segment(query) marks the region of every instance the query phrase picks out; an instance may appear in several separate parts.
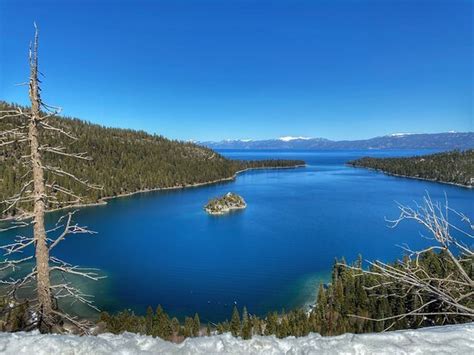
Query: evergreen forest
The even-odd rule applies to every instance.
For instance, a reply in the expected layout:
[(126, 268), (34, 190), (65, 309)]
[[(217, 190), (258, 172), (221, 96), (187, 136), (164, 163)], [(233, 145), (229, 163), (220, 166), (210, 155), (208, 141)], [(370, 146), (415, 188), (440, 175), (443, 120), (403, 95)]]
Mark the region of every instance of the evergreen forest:
[(463, 151), (453, 151), (413, 157), (393, 158), (380, 158), (366, 157), (348, 162), (348, 164), (357, 167), (369, 168), (382, 171), (391, 174), (431, 180), (439, 182), (452, 183), (470, 187), (474, 186), (474, 150), (471, 149)]
[[(81, 161), (67, 156), (44, 153), (47, 164), (51, 166), (60, 166), (63, 170), (101, 188), (90, 188), (66, 176), (46, 176), (46, 180), (72, 191), (81, 198), (81, 203), (96, 203), (105, 198), (160, 188), (177, 188), (235, 178), (237, 172), (245, 169), (289, 167), (304, 165), (304, 161), (286, 160), (272, 160), (244, 161), (227, 159), (211, 149), (188, 142), (167, 139), (159, 135), (154, 135), (141, 131), (105, 127), (75, 118), (65, 117), (50, 117), (50, 123), (68, 133), (76, 139), (71, 139), (53, 131), (42, 131), (41, 143), (50, 147), (67, 146), (68, 151), (85, 153), (90, 159)], [(24, 144), (20, 142), (3, 147), (0, 151), (0, 202), (15, 195), (24, 183), (23, 179), (26, 169), (24, 158), (28, 153)], [(52, 188), (56, 198), (55, 205), (46, 206), (50, 209), (62, 208), (75, 198)], [(0, 119), (0, 132), (19, 126), (15, 118)], [(14, 216), (31, 209), (31, 205), (23, 203), (0, 217)], [(19, 106), (0, 101), (0, 111), (6, 111)]]

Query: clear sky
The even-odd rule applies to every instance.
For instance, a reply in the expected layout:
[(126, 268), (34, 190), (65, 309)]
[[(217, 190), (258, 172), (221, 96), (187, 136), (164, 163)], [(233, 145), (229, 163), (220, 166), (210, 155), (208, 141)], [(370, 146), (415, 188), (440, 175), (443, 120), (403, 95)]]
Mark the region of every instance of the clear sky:
[(13, 85), (26, 80), (28, 75), (27, 52), (35, 19), (40, 29), (40, 68), (46, 75), (43, 81), (44, 100), (50, 104), (62, 106), (64, 114), (109, 126), (135, 128), (177, 139), (215, 140), (241, 138), (263, 139), (287, 135), (321, 137), (333, 139), (358, 139), (398, 132), (473, 131), (473, 2), (457, 0), (434, 1), (345, 0), (273, 1), (195, 0), (145, 1), (95, 0), (0, 0), (0, 99), (27, 104), (27, 88)]

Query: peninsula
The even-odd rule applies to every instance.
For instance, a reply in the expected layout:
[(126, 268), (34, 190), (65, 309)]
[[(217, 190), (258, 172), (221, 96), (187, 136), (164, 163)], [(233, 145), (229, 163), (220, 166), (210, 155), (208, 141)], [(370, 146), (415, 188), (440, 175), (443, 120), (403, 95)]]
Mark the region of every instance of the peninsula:
[(390, 175), (426, 180), (472, 188), (474, 184), (474, 165), (472, 164), (474, 157), (474, 150), (471, 149), (463, 151), (453, 151), (412, 157), (388, 158), (378, 158), (366, 157), (348, 162), (347, 164), (354, 167), (359, 167), (372, 169), (380, 171)]
[[(188, 142), (178, 141), (140, 131), (104, 127), (74, 118), (55, 116), (50, 121), (68, 132), (74, 132), (76, 139), (74, 145), (77, 151), (88, 151), (90, 158), (87, 163), (79, 166), (70, 159), (61, 160), (58, 154), (49, 154), (48, 158), (50, 166), (56, 166), (60, 163), (71, 172), (85, 178), (89, 184), (102, 187), (98, 189), (85, 189), (81, 192), (82, 202), (74, 207), (81, 207), (85, 205), (104, 204), (108, 199), (157, 190), (180, 189), (233, 180), (239, 172), (254, 169), (267, 169), (294, 168), (304, 166), (305, 162), (301, 160), (271, 159), (263, 160), (232, 160), (210, 149)], [(0, 151), (0, 201), (6, 201), (10, 196), (14, 196), (25, 172), (21, 164), (22, 152), (13, 146), (4, 146)], [(21, 216), (28, 217), (33, 209), (31, 201), (23, 201), (7, 211), (3, 212), (8, 206), (0, 202), (0, 220)], [(52, 211), (70, 205), (74, 197), (48, 186), (48, 193), (55, 196), (55, 203), (46, 205), (46, 211)], [(47, 146), (64, 146), (68, 144), (67, 139), (46, 129), (43, 139)], [(0, 120), (0, 131), (7, 131), (15, 122), (14, 116)], [(0, 101), (0, 111), (12, 110), (21, 106)], [(55, 183), (64, 186), (68, 186), (68, 176), (55, 176)], [(29, 107), (21, 107), (26, 112)]]
[(247, 207), (245, 200), (240, 196), (231, 192), (229, 192), (223, 196), (212, 199), (206, 204), (204, 208), (206, 212), (212, 215), (222, 215), (227, 213), (233, 210), (242, 209)]

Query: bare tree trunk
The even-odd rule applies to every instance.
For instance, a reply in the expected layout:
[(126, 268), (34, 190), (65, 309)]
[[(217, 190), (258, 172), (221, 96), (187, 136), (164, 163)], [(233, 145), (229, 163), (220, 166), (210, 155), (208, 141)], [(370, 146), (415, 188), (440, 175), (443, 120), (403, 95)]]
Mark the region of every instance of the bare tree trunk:
[[(0, 246), (3, 255), (0, 259), (0, 272), (7, 270), (15, 271), (22, 264), (28, 262), (32, 263), (28, 274), (0, 280), (1, 284), (8, 287), (8, 296), (18, 300), (20, 289), (36, 287), (36, 297), (32, 297), (28, 312), (33, 312), (37, 315), (29, 326), (37, 326), (42, 333), (50, 332), (63, 321), (73, 324), (84, 334), (89, 333), (91, 324), (86, 320), (81, 320), (62, 311), (58, 305), (58, 300), (68, 298), (97, 310), (88, 294), (84, 294), (67, 276), (71, 275), (83, 277), (92, 280), (98, 280), (105, 277), (98, 274), (96, 269), (82, 268), (77, 265), (72, 265), (52, 255), (52, 249), (71, 235), (95, 233), (74, 223), (72, 219), (76, 211), (70, 211), (58, 219), (55, 227), (48, 232), (45, 228), (45, 211), (50, 205), (73, 206), (81, 203), (81, 198), (72, 190), (61, 185), (55, 181), (54, 176), (70, 179), (86, 188), (101, 189), (102, 187), (92, 184), (59, 167), (48, 165), (53, 155), (62, 158), (66, 157), (87, 161), (91, 159), (82, 152), (76, 153), (67, 151), (62, 145), (61, 137), (77, 140), (73, 135), (62, 128), (50, 124), (49, 119), (57, 116), (61, 109), (44, 103), (41, 98), (41, 84), (38, 68), (38, 31), (35, 23), (35, 36), (29, 52), (30, 77), (29, 82), (29, 96), (31, 103), (31, 111), (18, 107), (0, 112), (0, 119), (7, 123), (0, 129), (0, 148), (20, 144), (24, 147), (18, 148), (28, 150), (31, 154), (20, 157), (27, 159), (27, 171), (19, 180), (23, 185), (16, 194), (0, 202), (0, 206), (7, 206), (1, 213), (5, 215), (6, 211), (27, 208), (6, 228), (0, 228), (0, 232), (13, 229), (33, 226), (33, 236), (17, 235), (13, 242)], [(48, 144), (48, 137), (56, 138), (60, 145), (56, 146)], [(33, 219), (25, 221), (28, 215), (33, 201)], [(61, 276), (59, 282), (51, 279), (52, 274)], [(34, 255), (26, 250), (34, 245)]]
[(52, 307), (49, 259), (49, 249), (46, 243), (46, 234), (44, 222), (45, 208), (45, 190), (44, 173), (38, 139), (38, 126), (41, 119), (40, 113), (41, 101), (38, 83), (38, 62), (37, 58), (38, 42), (38, 33), (36, 29), (34, 44), (32, 50), (30, 50), (30, 71), (29, 94), (31, 105), (31, 117), (29, 125), (29, 135), (31, 155), (31, 163), (33, 176), (34, 192), (34, 238), (36, 246), (35, 250), (35, 254), (37, 270), (37, 294), (41, 319), (39, 326), (41, 332), (50, 332), (52, 324), (53, 309)]

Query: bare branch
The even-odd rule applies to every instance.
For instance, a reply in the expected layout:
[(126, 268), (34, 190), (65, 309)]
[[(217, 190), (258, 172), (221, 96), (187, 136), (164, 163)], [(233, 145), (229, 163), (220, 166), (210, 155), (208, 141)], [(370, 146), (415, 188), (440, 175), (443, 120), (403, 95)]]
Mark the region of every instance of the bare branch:
[(94, 189), (102, 189), (102, 187), (97, 185), (91, 184), (86, 180), (83, 180), (77, 177), (73, 174), (63, 170), (62, 169), (58, 167), (54, 167), (46, 165), (47, 166), (43, 166), (44, 169), (58, 176), (64, 177), (64, 176), (68, 177), (81, 184), (89, 188)]
[(63, 129), (55, 127), (50, 125), (44, 121), (43, 120), (40, 124), (44, 129), (57, 132), (62, 134), (73, 140), (77, 140), (77, 138), (70, 133), (63, 130)]
[[(366, 317), (354, 316), (363, 319), (380, 321), (393, 320), (400, 320), (408, 316), (449, 315), (455, 315), (474, 318), (474, 309), (471, 301), (474, 294), (474, 281), (468, 273), (462, 264), (474, 264), (472, 244), (463, 242), (460, 238), (472, 238), (472, 234), (453, 222), (449, 220), (449, 212), (454, 212), (455, 216), (472, 230), (472, 225), (469, 218), (462, 214), (455, 211), (449, 206), (446, 198), (444, 205), (432, 201), (428, 193), (423, 200), (423, 205), (416, 204), (416, 208), (398, 204), (400, 214), (398, 218), (391, 221), (391, 227), (395, 227), (405, 220), (412, 220), (422, 225), (430, 232), (430, 240), (435, 244), (420, 250), (413, 250), (406, 246), (401, 247), (407, 253), (406, 258), (395, 265), (391, 265), (379, 260), (366, 262), (371, 266), (367, 271), (358, 266), (343, 265), (347, 268), (358, 271), (363, 274), (369, 274), (377, 277), (380, 283), (366, 288), (367, 291), (385, 290), (388, 285), (404, 286), (405, 292), (398, 294), (378, 293), (379, 297), (394, 297), (405, 298), (415, 294), (419, 299), (421, 306), (407, 313), (376, 319)], [(421, 260), (422, 256), (435, 252), (444, 270), (451, 270), (442, 278), (431, 270), (422, 266)], [(438, 307), (439, 312), (423, 311), (429, 305)], [(457, 232), (458, 236), (453, 235), (452, 231)]]
[(85, 160), (90, 160), (93, 158), (88, 157), (85, 152), (77, 153), (73, 153), (65, 152), (65, 148), (63, 147), (55, 147), (44, 146), (40, 147), (40, 150), (50, 153), (73, 158)]
[[(61, 135), (76, 140), (71, 133), (60, 127), (56, 127), (48, 121), (58, 115), (61, 109), (44, 103), (41, 98), (41, 82), (38, 77), (41, 73), (38, 68), (38, 27), (34, 24), (35, 30), (34, 41), (30, 43), (29, 54), (30, 75), (28, 83), (31, 108), (26, 110), (18, 107), (0, 112), (2, 127), (0, 134), (0, 147), (7, 147), (6, 152), (9, 159), (11, 149), (17, 149), (17, 144), (28, 143), (19, 147), (19, 152), (13, 152), (15, 174), (23, 176), (15, 176), (16, 181), (21, 181), (19, 190), (14, 196), (3, 199), (0, 204), (6, 205), (3, 215), (10, 211), (20, 213), (5, 227), (0, 228), (0, 232), (31, 226), (33, 230), (33, 236), (17, 236), (10, 242), (0, 247), (4, 253), (0, 266), (0, 271), (10, 272), (22, 267), (26, 268), (27, 276), (4, 277), (0, 283), (8, 288), (7, 294), (15, 299), (21, 289), (34, 286), (35, 297), (30, 298), (30, 311), (36, 315), (33, 322), (26, 327), (37, 326), (41, 332), (50, 332), (55, 324), (59, 324), (58, 318), (69, 321), (87, 333), (88, 323), (80, 321), (64, 312), (58, 310), (53, 303), (60, 299), (70, 298), (74, 302), (80, 302), (96, 310), (91, 300), (92, 296), (86, 294), (66, 279), (66, 275), (79, 276), (95, 281), (103, 278), (96, 269), (83, 268), (70, 264), (51, 255), (51, 251), (70, 235), (95, 233), (71, 221), (75, 212), (70, 212), (60, 218), (55, 226), (47, 230), (45, 220), (46, 209), (52, 206), (76, 203), (81, 200), (80, 196), (69, 188), (62, 186), (52, 179), (52, 175), (69, 178), (88, 188), (101, 189), (101, 187), (90, 183), (85, 179), (80, 178), (58, 166), (52, 166), (46, 162), (54, 155), (58, 158), (73, 158), (83, 160), (91, 160), (84, 152), (68, 152), (62, 145), (44, 144), (44, 136), (55, 138)], [(60, 276), (63, 281), (57, 282), (56, 278), (52, 278), (52, 273)], [(30, 216), (30, 222), (20, 220)]]
[(58, 221), (57, 226), (65, 217), (66, 221), (66, 224), (65, 224), (63, 232), (59, 235), (49, 247), (49, 250), (51, 250), (56, 246), (63, 240), (65, 239), (67, 235), (74, 234), (95, 234), (95, 232), (88, 230), (87, 227), (80, 227), (80, 226), (76, 224), (72, 225), (72, 219), (73, 215), (78, 211), (71, 211), (73, 212), (69, 212), (66, 216), (62, 216)]

